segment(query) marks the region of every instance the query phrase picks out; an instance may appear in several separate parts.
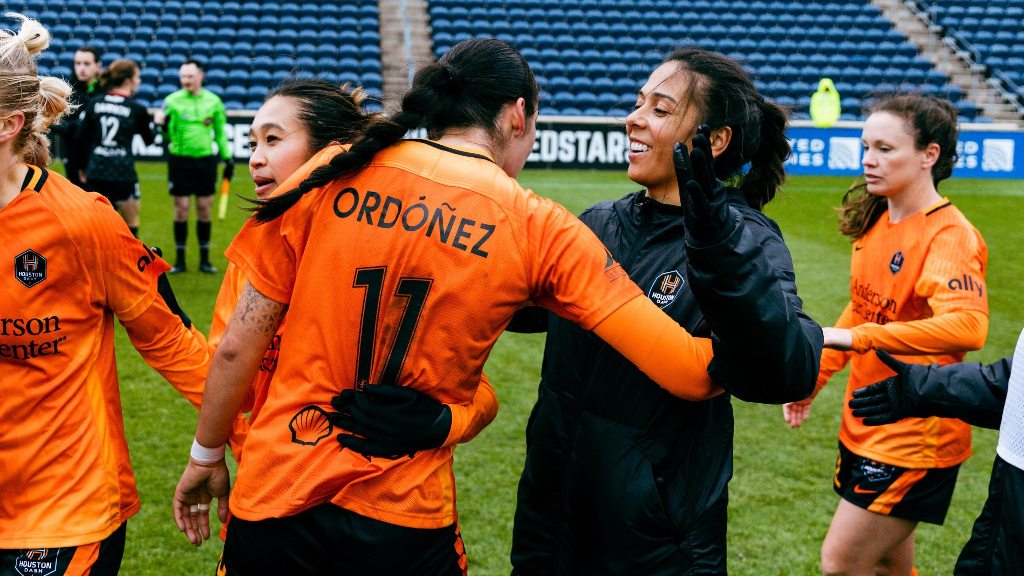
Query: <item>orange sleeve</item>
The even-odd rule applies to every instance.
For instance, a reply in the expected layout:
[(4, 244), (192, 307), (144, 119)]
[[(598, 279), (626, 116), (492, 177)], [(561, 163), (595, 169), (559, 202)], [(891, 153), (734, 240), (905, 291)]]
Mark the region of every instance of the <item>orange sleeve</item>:
[(703, 400), (720, 394), (722, 389), (714, 385), (706, 369), (713, 355), (711, 339), (693, 337), (642, 294), (621, 306), (593, 329), (595, 333), (639, 368), (660, 386), (679, 398), (692, 401)]
[(132, 343), (146, 362), (156, 370), (197, 408), (200, 404), (210, 357), (205, 338), (195, 327), (186, 328), (179, 317), (170, 310), (158, 293), (157, 278), (171, 267), (131, 234), (123, 220), (102, 197), (97, 196), (95, 216), (88, 229), (79, 231), (77, 244), (93, 279), (94, 297), (113, 312), (124, 326)]
[(982, 349), (986, 339), (989, 321), (988, 315), (977, 310), (965, 310), (943, 314), (928, 319), (905, 322), (896, 322), (883, 325), (872, 323), (863, 324), (851, 329), (853, 337), (853, 350), (862, 353), (875, 349), (882, 349), (895, 354), (944, 354)]
[(241, 274), (239, 268), (229, 262), (215, 302), (208, 340), (212, 355), (224, 334), (225, 328), (233, 313), (241, 293), (241, 289), (245, 279)]
[(586, 330), (590, 330), (623, 304), (643, 293), (629, 278), (625, 271), (591, 230), (563, 207), (554, 202), (529, 192), (525, 209), (528, 216), (526, 263), (532, 302), (542, 306), (577, 324)]
[(451, 431), (443, 446), (449, 446), (470, 441), (495, 419), (498, 411), (498, 400), (486, 374), (481, 373), (481, 378), (473, 399), (469, 405), (449, 404), (452, 416), (452, 422)]
[[(822, 390), (833, 374), (842, 370), (852, 357), (853, 353), (849, 351), (844, 351), (828, 348), (823, 348), (820, 361), (820, 366), (814, 393), (810, 396), (813, 398)], [(841, 328), (850, 328), (854, 322), (854, 316), (852, 303), (848, 303), (839, 317), (835, 322), (834, 327)]]
[(158, 299), (136, 317), (129, 320), (121, 320), (133, 345), (149, 365), (155, 369), (196, 408), (201, 405), (206, 375), (209, 365), (210, 354), (204, 337), (194, 326), (186, 330), (179, 317), (168, 309), (162, 300)]
[(922, 271), (915, 285), (915, 294), (926, 299), (933, 316), (937, 317), (946, 313), (963, 310), (976, 310), (988, 315), (989, 309), (987, 288), (984, 284), (987, 264), (987, 247), (977, 230), (972, 227), (961, 225), (949, 225), (938, 231), (930, 240)]
[[(96, 196), (94, 216), (88, 220), (88, 228), (75, 231), (76, 244), (90, 272), (95, 301), (108, 308), (122, 321), (133, 319), (148, 309), (154, 300), (161, 300), (157, 287), (157, 278), (170, 269), (170, 265), (132, 235), (123, 220), (104, 197)], [(75, 220), (73, 224), (84, 227), (86, 220)]]

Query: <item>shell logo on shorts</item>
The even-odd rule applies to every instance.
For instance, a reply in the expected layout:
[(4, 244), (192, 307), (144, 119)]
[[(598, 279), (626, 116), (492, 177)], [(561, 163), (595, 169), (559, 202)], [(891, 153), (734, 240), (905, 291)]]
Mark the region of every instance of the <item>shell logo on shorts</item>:
[(685, 280), (677, 270), (663, 273), (656, 278), (648, 292), (649, 298), (657, 305), (661, 308), (664, 308), (673, 302), (685, 283)]
[(47, 259), (33, 250), (29, 249), (15, 257), (14, 266), (14, 272), (15, 278), (25, 286), (31, 288), (46, 279), (47, 275)]
[(296, 444), (314, 446), (321, 440), (332, 434), (333, 426), (327, 418), (326, 412), (318, 406), (310, 405), (300, 410), (289, 422), (289, 428), (291, 432), (291, 441)]

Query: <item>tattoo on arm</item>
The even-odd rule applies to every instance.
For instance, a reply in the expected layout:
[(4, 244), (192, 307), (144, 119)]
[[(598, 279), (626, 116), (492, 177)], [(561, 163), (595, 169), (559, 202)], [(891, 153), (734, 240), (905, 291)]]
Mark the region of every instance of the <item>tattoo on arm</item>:
[(283, 304), (272, 300), (260, 293), (250, 284), (246, 283), (235, 313), (235, 320), (241, 325), (256, 333), (266, 337), (272, 336), (278, 326), (287, 307)]

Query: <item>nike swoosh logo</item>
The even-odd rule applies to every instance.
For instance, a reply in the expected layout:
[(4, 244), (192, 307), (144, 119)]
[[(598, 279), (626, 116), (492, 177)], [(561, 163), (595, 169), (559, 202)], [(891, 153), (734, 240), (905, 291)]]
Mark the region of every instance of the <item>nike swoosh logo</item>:
[(855, 245), (854, 248), (855, 251), (859, 251), (864, 247), (862, 246), (861, 246)]
[(872, 490), (862, 489), (860, 485), (856, 485), (852, 488), (854, 492), (860, 494), (877, 494), (881, 491), (876, 490)]

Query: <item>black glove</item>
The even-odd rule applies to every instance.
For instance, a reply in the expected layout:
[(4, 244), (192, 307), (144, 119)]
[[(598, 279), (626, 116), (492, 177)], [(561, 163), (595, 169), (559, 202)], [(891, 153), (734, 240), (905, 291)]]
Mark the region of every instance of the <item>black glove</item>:
[(427, 394), (410, 387), (390, 385), (367, 385), (362, 390), (346, 389), (332, 399), (331, 404), (338, 411), (327, 415), (330, 422), (351, 433), (339, 433), (337, 439), (342, 447), (350, 449), (367, 457), (376, 456), (393, 460), (406, 455), (411, 457), (417, 451), (442, 447), (450, 432), (452, 420), (450, 408)]
[(896, 372), (896, 375), (887, 379), (853, 391), (853, 397), (849, 402), (853, 416), (864, 419), (864, 424), (871, 426), (889, 424), (908, 417), (925, 415), (918, 413), (916, 399), (909, 384), (911, 370), (914, 365), (897, 360), (885, 351), (876, 349), (876, 353), (880, 360)]
[(705, 125), (700, 125), (692, 141), (692, 149), (688, 153), (685, 144), (676, 143), (674, 154), (674, 165), (681, 203), (684, 209), (684, 221), (686, 234), (698, 243), (708, 245), (716, 243), (732, 232), (730, 213), (728, 206), (726, 188), (715, 178), (714, 163), (710, 142), (710, 129)]
[(224, 160), (223, 176), (221, 177), (225, 180), (230, 180), (233, 178), (234, 170), (234, 159), (230, 157)]

